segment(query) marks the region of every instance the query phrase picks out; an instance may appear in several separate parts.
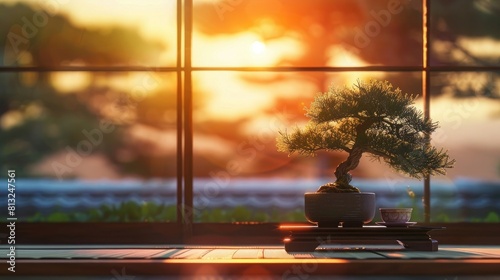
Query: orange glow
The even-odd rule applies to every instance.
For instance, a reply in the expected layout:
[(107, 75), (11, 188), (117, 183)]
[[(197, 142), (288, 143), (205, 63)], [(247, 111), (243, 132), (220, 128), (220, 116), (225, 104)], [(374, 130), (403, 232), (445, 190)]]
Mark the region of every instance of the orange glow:
[[(245, 133), (254, 133), (256, 132), (269, 134), (276, 132), (271, 130), (276, 128), (281, 125), (285, 127), (287, 114), (295, 114), (295, 112), (287, 111), (276, 112), (276, 102), (281, 99), (290, 100), (300, 98), (304, 99), (304, 92), (311, 93), (320, 91), (313, 82), (306, 80), (295, 74), (258, 73), (244, 74), (252, 79), (269, 80), (273, 82), (267, 83), (255, 82), (251, 81), (247, 82), (242, 79), (242, 73), (234, 72), (201, 72), (194, 75), (195, 83), (195, 92), (201, 95), (203, 100), (202, 105), (195, 113), (196, 121), (204, 121), (208, 120), (223, 121), (234, 121), (249, 118), (238, 128)], [(303, 105), (300, 105), (299, 113), (302, 114)], [(281, 80), (272, 81), (280, 77), (284, 78)]]
[(208, 118), (226, 120), (237, 119), (248, 116), (251, 116), (267, 107), (271, 107), (273, 99), (271, 95), (266, 94), (262, 94), (262, 90), (258, 88), (260, 85), (252, 84), (246, 84), (242, 83), (238, 76), (238, 73), (230, 72), (222, 73), (204, 73), (197, 75), (197, 82), (199, 87), (206, 91), (210, 98), (208, 99), (203, 112), (199, 112), (199, 117), (204, 119)]
[(283, 230), (292, 228), (310, 228), (314, 226), (310, 225), (309, 225), (289, 223), (289, 224), (280, 225), (279, 228)]
[[(161, 261), (164, 263), (180, 263), (211, 264), (233, 264), (237, 263), (242, 264), (295, 264), (299, 261), (294, 258), (287, 259), (283, 258), (279, 259), (175, 259), (166, 259)], [(335, 259), (300, 259), (300, 264), (341, 264), (348, 263), (351, 261), (347, 259)]]
[(404, 255), (400, 253), (388, 253), (387, 256), (390, 257), (396, 258), (400, 258), (404, 257)]

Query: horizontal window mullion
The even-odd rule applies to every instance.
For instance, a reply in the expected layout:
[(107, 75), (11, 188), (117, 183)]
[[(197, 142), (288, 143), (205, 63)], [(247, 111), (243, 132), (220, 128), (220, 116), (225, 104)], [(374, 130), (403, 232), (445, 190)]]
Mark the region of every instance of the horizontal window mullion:
[(419, 66), (377, 66), (355, 67), (192, 67), (191, 71), (228, 71), (257, 72), (261, 71), (278, 72), (353, 72), (371, 71), (392, 72), (404, 72), (427, 71), (438, 72), (443, 71), (450, 72), (493, 71), (500, 71), (500, 65), (498, 66), (431, 66), (426, 68)]
[(496, 71), (500, 71), (500, 65), (496, 66), (430, 66), (427, 71), (434, 72), (477, 72)]
[(58, 66), (42, 67), (38, 66), (26, 67), (15, 67), (9, 66), (7, 67), (0, 67), (0, 72), (50, 72), (65, 71), (69, 72), (73, 71), (78, 72), (117, 72), (140, 71), (148, 71), (167, 72), (171, 72), (184, 71), (176, 67), (152, 67), (136, 66), (114, 67), (87, 66)]
[(423, 67), (419, 66), (376, 66), (354, 67), (296, 67), (292, 66), (290, 67), (192, 67), (191, 70), (194, 71), (247, 71), (251, 72), (253, 71), (258, 72), (258, 71), (281, 72), (341, 72), (374, 71), (379, 71), (390, 72), (394, 71), (403, 72), (407, 72), (424, 71)]
[(492, 71), (500, 71), (500, 65), (498, 66), (430, 66), (426, 68), (419, 66), (376, 66), (354, 67), (191, 67), (189, 70), (183, 67), (146, 67), (140, 66), (110, 67), (87, 66), (77, 67), (73, 66), (67, 67), (54, 66), (48, 67), (39, 67), (35, 66), (31, 67), (0, 67), (0, 72), (35, 72), (70, 71), (105, 72), (147, 71), (167, 72), (202, 71), (231, 71), (254, 72), (264, 71), (273, 72), (358, 72), (362, 71), (405, 72), (425, 71), (436, 72), (469, 72)]

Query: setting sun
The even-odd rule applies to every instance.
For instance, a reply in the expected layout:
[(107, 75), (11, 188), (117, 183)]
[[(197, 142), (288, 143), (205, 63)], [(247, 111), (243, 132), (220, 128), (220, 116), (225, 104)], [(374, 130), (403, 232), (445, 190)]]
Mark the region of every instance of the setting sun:
[(266, 49), (266, 45), (262, 42), (260, 41), (256, 41), (252, 43), (251, 48), (251, 49), (254, 54), (262, 54)]

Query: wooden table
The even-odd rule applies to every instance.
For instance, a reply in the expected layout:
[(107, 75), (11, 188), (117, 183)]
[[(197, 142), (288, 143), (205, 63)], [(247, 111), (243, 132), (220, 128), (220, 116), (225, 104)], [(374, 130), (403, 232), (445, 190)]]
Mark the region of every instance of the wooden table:
[(179, 245), (137, 246), (92, 246), (62, 245), (58, 246), (34, 245), (25, 245), (16, 247), (16, 270), (15, 274), (8, 271), (7, 257), (8, 247), (1, 245), (1, 259), (0, 278), (7, 276), (36, 275), (55, 276), (59, 275), (70, 276), (104, 277), (101, 279), (143, 279), (147, 276), (159, 276), (176, 278), (180, 276), (225, 276), (238, 277), (245, 276), (268, 277), (274, 279), (302, 279), (314, 275), (324, 276), (339, 275), (352, 277), (359, 276), (392, 276), (396, 275), (408, 277), (429, 276), (440, 276), (451, 279), (460, 279), (465, 275), (500, 277), (500, 246), (462, 246), (440, 245), (439, 251), (410, 251), (397, 244), (383, 244), (365, 245), (332, 243), (320, 246), (313, 252), (302, 252), (288, 253), (283, 245), (269, 246), (197, 246)]

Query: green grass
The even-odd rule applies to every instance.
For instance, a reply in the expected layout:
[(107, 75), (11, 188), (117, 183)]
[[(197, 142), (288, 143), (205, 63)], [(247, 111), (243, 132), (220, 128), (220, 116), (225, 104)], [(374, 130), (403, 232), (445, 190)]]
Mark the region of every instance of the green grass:
[(176, 207), (156, 204), (151, 202), (138, 203), (131, 201), (127, 202), (124, 202), (117, 206), (113, 206), (103, 205), (98, 208), (79, 212), (70, 212), (56, 211), (46, 215), (38, 213), (26, 220), (30, 222), (171, 222), (176, 220)]
[[(140, 203), (129, 201), (116, 206), (101, 205), (99, 208), (82, 211), (69, 212), (61, 210), (56, 210), (49, 214), (44, 214), (38, 213), (24, 220), (28, 222), (174, 222), (176, 219), (176, 206), (171, 205), (167, 206), (149, 202)], [(267, 211), (260, 210), (256, 211), (243, 206), (225, 209), (218, 208), (214, 209), (199, 209), (194, 212), (194, 222), (274, 222), (287, 221), (306, 222), (302, 209), (298, 209), (291, 211), (284, 211), (277, 209), (270, 209)]]

